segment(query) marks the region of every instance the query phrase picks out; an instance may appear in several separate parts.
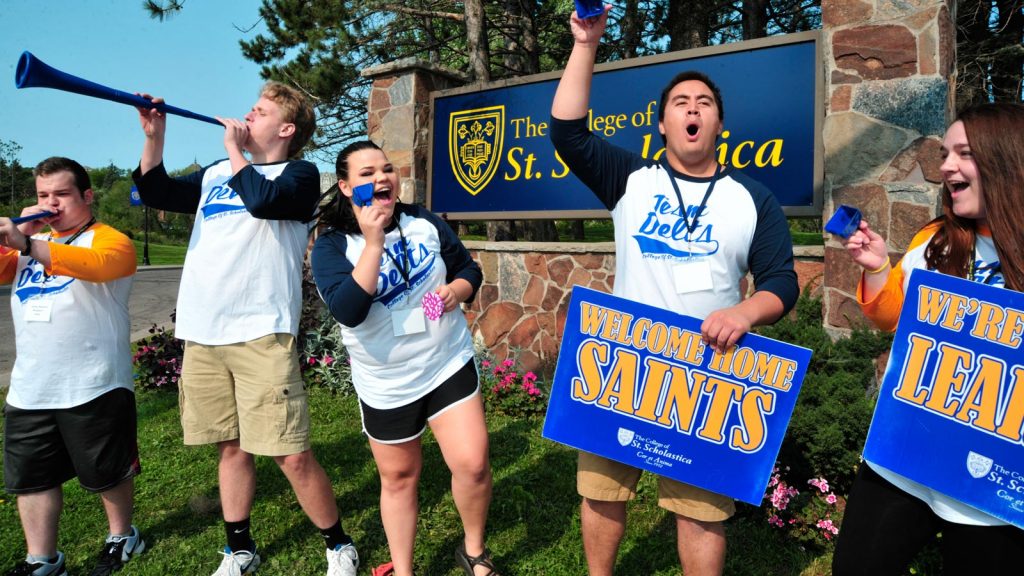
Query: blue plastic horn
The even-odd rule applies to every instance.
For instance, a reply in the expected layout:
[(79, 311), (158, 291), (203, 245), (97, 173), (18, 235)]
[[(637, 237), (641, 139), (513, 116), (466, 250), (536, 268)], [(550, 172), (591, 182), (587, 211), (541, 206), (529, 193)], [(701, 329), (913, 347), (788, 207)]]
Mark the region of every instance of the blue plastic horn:
[(45, 211), (26, 216), (12, 217), (11, 220), (13, 224), (17, 225), (28, 222), (38, 219), (53, 216), (56, 214), (53, 212)]
[(111, 88), (65, 73), (46, 64), (26, 50), (21, 55), (16, 67), (15, 82), (17, 88), (40, 87), (56, 89), (134, 106), (148, 108), (155, 108), (164, 113), (177, 115), (224, 127), (216, 119), (162, 103), (154, 104), (149, 100), (140, 96)]
[(576, 11), (579, 18), (583, 19), (592, 18), (600, 16), (604, 13), (604, 7), (603, 0), (575, 0)]

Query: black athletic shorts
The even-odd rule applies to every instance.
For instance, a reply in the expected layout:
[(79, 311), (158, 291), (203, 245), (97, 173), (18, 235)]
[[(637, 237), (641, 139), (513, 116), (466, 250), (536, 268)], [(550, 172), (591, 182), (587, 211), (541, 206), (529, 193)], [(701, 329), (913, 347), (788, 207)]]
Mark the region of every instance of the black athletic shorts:
[(470, 361), (438, 387), (417, 400), (407, 405), (390, 409), (375, 409), (360, 401), (363, 429), (369, 438), (381, 443), (394, 444), (410, 441), (420, 436), (425, 430), (427, 422), (452, 407), (472, 397), (479, 389), (479, 381), (474, 359)]
[(4, 405), (4, 481), (6, 490), (13, 494), (40, 492), (56, 487), (77, 476), (84, 489), (93, 492), (104, 492), (141, 471), (137, 442), (137, 418), (134, 392), (119, 387), (81, 405), (65, 409), (26, 410)]

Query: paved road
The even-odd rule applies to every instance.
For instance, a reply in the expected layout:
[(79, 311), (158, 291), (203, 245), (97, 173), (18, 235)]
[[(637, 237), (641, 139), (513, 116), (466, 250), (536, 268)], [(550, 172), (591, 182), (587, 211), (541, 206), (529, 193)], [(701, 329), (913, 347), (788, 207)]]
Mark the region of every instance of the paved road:
[[(148, 335), (149, 328), (154, 324), (171, 327), (170, 314), (174, 310), (181, 273), (181, 267), (152, 266), (139, 269), (136, 275), (129, 303), (129, 308), (131, 319), (131, 339), (135, 340)], [(8, 386), (15, 356), (14, 332), (9, 301), (10, 295), (10, 285), (0, 286), (0, 389)]]

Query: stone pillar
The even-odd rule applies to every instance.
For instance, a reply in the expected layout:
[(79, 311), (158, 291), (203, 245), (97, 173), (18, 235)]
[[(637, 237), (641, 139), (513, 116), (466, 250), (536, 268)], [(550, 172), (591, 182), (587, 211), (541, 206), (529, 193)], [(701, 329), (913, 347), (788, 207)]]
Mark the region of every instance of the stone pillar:
[(430, 92), (460, 86), (468, 81), (463, 74), (412, 58), (406, 58), (362, 70), (361, 75), (373, 81), (368, 104), (368, 117), (367, 126), (369, 138), (387, 152), (389, 158), (398, 171), (401, 182), (400, 198), (403, 202), (423, 204), (426, 200), (427, 164), (429, 151), (430, 109)]
[[(894, 263), (906, 248), (916, 230), (940, 212), (939, 185), (941, 180), (939, 148), (944, 130), (954, 113), (955, 31), (950, 10), (951, 0), (823, 0), (821, 4), (826, 82), (826, 117), (824, 127), (824, 215), (826, 219), (840, 203), (858, 207), (872, 227), (887, 240)], [(856, 286), (861, 270), (847, 255), (839, 238), (829, 238), (825, 248), (825, 326), (838, 333), (867, 323), (855, 301)]]

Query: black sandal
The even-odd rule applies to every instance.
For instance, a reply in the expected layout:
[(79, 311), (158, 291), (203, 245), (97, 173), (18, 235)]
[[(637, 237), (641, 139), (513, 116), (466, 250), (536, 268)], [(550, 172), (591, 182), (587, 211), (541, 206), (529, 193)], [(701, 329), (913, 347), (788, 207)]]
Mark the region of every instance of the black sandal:
[(455, 556), (458, 564), (468, 576), (475, 576), (474, 566), (481, 566), (489, 570), (486, 576), (501, 576), (497, 571), (490, 553), (486, 548), (481, 555), (474, 557), (467, 554), (463, 543), (459, 547), (456, 551)]

